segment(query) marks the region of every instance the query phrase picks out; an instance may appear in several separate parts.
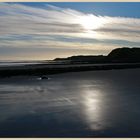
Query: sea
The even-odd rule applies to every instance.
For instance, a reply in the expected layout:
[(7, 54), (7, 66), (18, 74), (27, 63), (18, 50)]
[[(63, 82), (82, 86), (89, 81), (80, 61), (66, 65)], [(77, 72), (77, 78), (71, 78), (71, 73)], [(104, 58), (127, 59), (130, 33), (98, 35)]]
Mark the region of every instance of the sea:
[(46, 63), (46, 64), (50, 62), (51, 61), (12, 61), (8, 60), (6, 61), (0, 61), (0, 67), (4, 67), (7, 66), (5, 67), (17, 66), (30, 65), (35, 64), (39, 64)]
[(139, 68), (135, 69), (113, 70), (88, 71), (86, 72), (75, 72), (52, 75), (45, 75), (49, 78), (43, 79), (36, 76), (20, 76), (5, 78), (0, 78), (0, 137), (16, 137), (23, 138), (30, 137), (35, 138), (39, 137), (56, 138), (56, 137), (61, 138), (88, 138), (109, 138), (117, 138), (124, 137), (128, 138), (133, 137), (140, 137), (140, 69)]

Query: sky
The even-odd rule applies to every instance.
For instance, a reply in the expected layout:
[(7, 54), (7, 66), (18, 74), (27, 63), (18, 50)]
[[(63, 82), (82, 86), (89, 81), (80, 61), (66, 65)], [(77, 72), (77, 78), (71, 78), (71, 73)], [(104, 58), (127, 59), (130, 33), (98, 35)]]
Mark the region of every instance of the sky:
[(140, 47), (140, 13), (139, 11), (140, 7), (140, 3), (126, 2), (84, 2), (33, 2), (22, 2), (18, 3), (12, 2), (7, 3), (0, 3), (0, 60), (49, 60), (60, 57), (66, 57), (76, 55), (107, 55), (112, 49), (120, 47)]

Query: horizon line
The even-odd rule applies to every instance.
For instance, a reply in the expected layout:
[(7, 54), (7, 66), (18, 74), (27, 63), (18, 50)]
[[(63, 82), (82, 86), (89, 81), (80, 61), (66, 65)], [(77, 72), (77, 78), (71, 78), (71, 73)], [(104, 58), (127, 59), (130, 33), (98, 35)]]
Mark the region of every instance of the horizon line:
[(70, 1), (62, 0), (0, 0), (0, 2), (114, 2), (112, 3), (117, 2), (123, 2), (121, 3), (126, 2), (133, 2), (131, 3), (136, 2), (140, 2), (140, 0), (132, 0), (134, 1), (130, 0), (68, 0)]

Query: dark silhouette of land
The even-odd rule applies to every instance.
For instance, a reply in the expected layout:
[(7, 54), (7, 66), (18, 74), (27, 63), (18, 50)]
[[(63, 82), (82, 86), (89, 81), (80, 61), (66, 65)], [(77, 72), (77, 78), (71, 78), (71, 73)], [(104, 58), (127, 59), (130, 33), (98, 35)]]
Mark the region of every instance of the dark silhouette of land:
[(0, 77), (10, 76), (25, 75), (41, 75), (54, 74), (66, 72), (72, 72), (98, 70), (104, 70), (119, 69), (136, 68), (140, 68), (140, 48), (118, 48), (113, 50), (106, 56), (101, 55), (95, 56), (74, 56), (66, 58), (57, 58), (52, 61), (52, 63), (46, 63), (30, 65), (21, 66), (1, 67), (0, 70)]
[(106, 56), (101, 55), (93, 56), (74, 56), (66, 58), (56, 58), (55, 61), (69, 61), (71, 63), (136, 63), (140, 62), (140, 48), (118, 48), (113, 50)]

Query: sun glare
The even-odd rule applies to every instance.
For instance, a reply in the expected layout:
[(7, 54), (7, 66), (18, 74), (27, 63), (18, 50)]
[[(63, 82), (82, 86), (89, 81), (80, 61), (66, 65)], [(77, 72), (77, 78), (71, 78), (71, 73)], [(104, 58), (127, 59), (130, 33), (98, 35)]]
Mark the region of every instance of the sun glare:
[(86, 16), (82, 16), (78, 19), (80, 24), (82, 24), (80, 25), (84, 27), (82, 28), (85, 28), (87, 30), (94, 30), (99, 28), (105, 24), (106, 22), (106, 20), (101, 17), (96, 16), (92, 15), (88, 15)]

